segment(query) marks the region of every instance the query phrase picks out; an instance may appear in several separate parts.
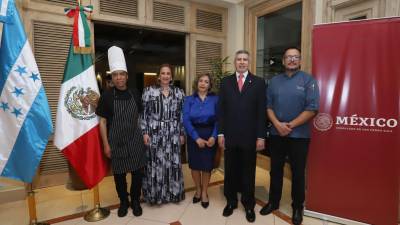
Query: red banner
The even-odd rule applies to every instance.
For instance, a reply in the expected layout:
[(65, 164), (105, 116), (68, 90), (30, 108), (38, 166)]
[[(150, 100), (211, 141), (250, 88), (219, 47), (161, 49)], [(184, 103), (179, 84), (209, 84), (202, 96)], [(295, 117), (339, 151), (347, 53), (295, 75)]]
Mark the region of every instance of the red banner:
[(307, 210), (365, 223), (381, 225), (397, 225), (399, 200), (400, 162), (400, 103), (400, 18), (395, 18), (383, 19), (320, 25), (315, 26), (313, 32), (313, 73), (318, 81), (321, 95), (319, 114), (314, 118), (307, 173), (307, 195), (306, 206)]

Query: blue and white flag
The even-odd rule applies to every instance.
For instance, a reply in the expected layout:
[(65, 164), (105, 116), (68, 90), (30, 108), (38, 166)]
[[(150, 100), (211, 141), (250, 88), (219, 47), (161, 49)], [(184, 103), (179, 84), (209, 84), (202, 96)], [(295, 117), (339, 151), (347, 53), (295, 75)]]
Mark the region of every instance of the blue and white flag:
[(0, 21), (3, 25), (2, 36), (0, 50), (0, 169), (0, 175), (6, 177), (23, 181), (28, 183), (32, 181), (39, 163), (48, 141), (48, 137), (52, 132), (51, 116), (46, 95), (43, 87), (42, 82), (34, 56), (27, 38), (17, 9), (14, 0), (0, 0)]

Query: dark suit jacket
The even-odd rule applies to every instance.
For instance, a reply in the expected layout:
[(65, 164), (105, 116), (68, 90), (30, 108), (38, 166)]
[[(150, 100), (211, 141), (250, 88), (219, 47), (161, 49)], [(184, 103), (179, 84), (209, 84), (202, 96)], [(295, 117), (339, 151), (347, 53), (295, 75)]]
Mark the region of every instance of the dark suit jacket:
[(266, 112), (266, 104), (265, 83), (263, 79), (254, 75), (249, 72), (241, 92), (239, 90), (235, 73), (222, 79), (219, 94), (218, 116), (219, 130), (219, 134), (224, 134), (226, 148), (234, 147), (251, 148), (255, 147), (257, 138), (265, 138)]

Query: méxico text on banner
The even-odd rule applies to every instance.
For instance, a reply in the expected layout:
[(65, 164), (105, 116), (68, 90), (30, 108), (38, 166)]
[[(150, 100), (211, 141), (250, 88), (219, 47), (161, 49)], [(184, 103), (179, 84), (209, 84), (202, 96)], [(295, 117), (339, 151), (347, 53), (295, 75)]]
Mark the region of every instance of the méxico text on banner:
[(314, 118), (314, 123), (309, 156), (307, 191), (307, 210), (369, 224), (390, 225), (396, 225), (398, 217), (399, 187), (400, 118), (399, 114), (400, 90), (400, 68), (398, 62), (398, 56), (400, 49), (400, 18), (395, 18), (382, 19), (322, 25), (315, 26), (313, 33), (313, 70), (321, 90), (321, 98), (319, 114)]

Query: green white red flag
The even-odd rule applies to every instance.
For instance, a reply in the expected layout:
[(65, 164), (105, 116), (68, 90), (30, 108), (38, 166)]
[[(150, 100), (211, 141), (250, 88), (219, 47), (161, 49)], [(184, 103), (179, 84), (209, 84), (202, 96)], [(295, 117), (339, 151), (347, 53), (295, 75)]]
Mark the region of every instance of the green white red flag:
[(84, 183), (88, 188), (92, 188), (100, 182), (107, 173), (109, 169), (109, 164), (103, 153), (102, 149), (99, 124), (99, 120), (95, 112), (99, 96), (99, 92), (92, 59), (91, 54), (83, 54), (74, 52), (75, 47), (71, 41), (69, 53), (65, 68), (58, 104), (54, 142), (55, 146), (61, 150)]

